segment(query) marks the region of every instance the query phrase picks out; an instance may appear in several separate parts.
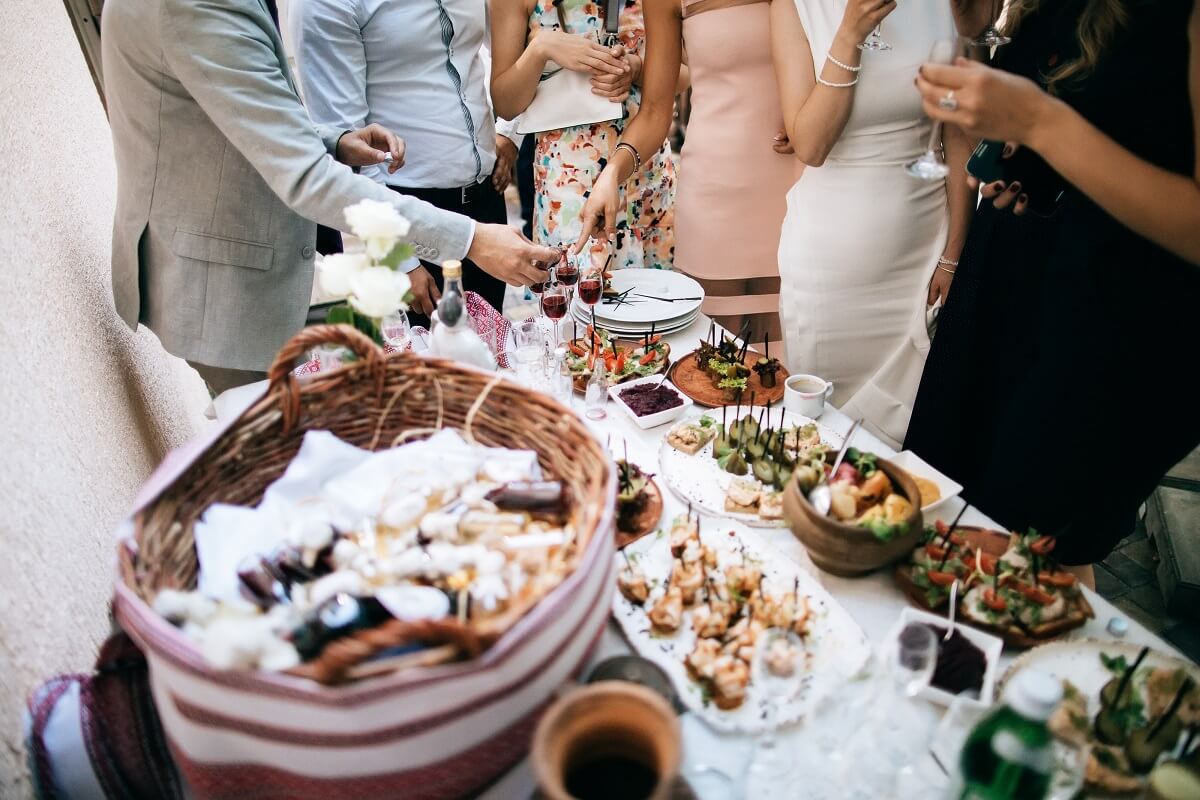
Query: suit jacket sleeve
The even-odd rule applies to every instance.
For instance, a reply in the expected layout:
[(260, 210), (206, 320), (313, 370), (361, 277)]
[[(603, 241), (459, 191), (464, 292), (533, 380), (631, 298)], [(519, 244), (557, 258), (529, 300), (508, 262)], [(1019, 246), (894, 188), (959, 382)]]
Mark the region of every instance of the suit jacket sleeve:
[(273, 24), (265, 8), (255, 0), (164, 0), (161, 23), (166, 62), (178, 80), (239, 152), (249, 161), (276, 194), (297, 213), (326, 226), (346, 231), (343, 208), (365, 198), (391, 202), (411, 221), (410, 240), (427, 248), (430, 259), (462, 259), (471, 245), (475, 225), (469, 218), (440, 210), (424, 202), (392, 192), (335, 161), (329, 154), (333, 130), (317, 131), (288, 80), (269, 29)]

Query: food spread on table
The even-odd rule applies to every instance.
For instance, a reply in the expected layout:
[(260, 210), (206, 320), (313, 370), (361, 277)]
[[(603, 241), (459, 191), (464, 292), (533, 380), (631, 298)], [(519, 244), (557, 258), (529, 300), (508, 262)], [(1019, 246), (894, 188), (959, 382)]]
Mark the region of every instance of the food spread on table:
[[(777, 674), (801, 673), (806, 686), (819, 681), (823, 690), (836, 680), (836, 669), (853, 669), (867, 653), (861, 631), (808, 574), (791, 561), (774, 557), (768, 546), (750, 532), (716, 526), (703, 532), (698, 514), (677, 517), (668, 529), (626, 548), (620, 558), (617, 585), (620, 597), (614, 610), (636, 650), (662, 666), (680, 685), (682, 698), (720, 728), (755, 726), (765, 695), (755, 698), (752, 666), (759, 639), (768, 630), (792, 631), (800, 637), (804, 648), (798, 651), (780, 640), (770, 642), (766, 666)], [(797, 713), (802, 703), (789, 712)]]
[(711, 407), (737, 403), (766, 404), (778, 402), (782, 399), (787, 372), (777, 358), (751, 351), (747, 343), (739, 345), (736, 340), (711, 329), (709, 338), (701, 340), (696, 350), (679, 360), (672, 368), (671, 378), (681, 390), (697, 403)]
[(622, 341), (605, 330), (587, 325), (583, 336), (570, 341), (567, 346), (567, 364), (577, 388), (581, 387), (591, 375), (598, 359), (603, 361), (608, 384), (612, 386), (630, 380), (646, 377), (664, 372), (669, 365), (670, 346), (657, 335), (648, 335), (634, 342)]
[(925, 531), (922, 543), (912, 551), (908, 563), (896, 569), (897, 579), (913, 601), (932, 611), (947, 606), (951, 587), (957, 580), (960, 585), (958, 611), (963, 622), (999, 634), (1007, 643), (1028, 646), (1084, 625), (1094, 614), (1075, 577), (1053, 559), (1054, 538), (1032, 532), (1007, 534), (954, 528), (940, 522)]
[(616, 533), (617, 547), (622, 548), (654, 530), (657, 526), (662, 514), (663, 503), (660, 491), (650, 475), (624, 457), (616, 461), (618, 479)]
[(1099, 653), (1099, 660), (1109, 677), (1102, 685), (1090, 691), (1080, 687), (1069, 677), (1063, 678), (1063, 702), (1048, 722), (1052, 734), (1066, 743), (1088, 748), (1085, 783), (1086, 790), (1107, 795), (1140, 794), (1146, 788), (1146, 777), (1164, 755), (1176, 750), (1181, 740), (1191, 741), (1200, 722), (1200, 692), (1193, 671), (1171, 664), (1145, 664), (1150, 648), (1143, 648), (1134, 659), (1125, 654)]
[[(487, 647), (568, 574), (578, 545), (563, 484), (542, 479), (535, 453), (469, 444), (456, 432), (445, 430), (424, 441), (373, 453), (349, 445), (326, 432), (310, 432), (285, 475), (269, 487), (259, 508), (212, 505), (195, 529), (201, 573), (197, 592), (160, 591), (152, 604), (158, 613), (181, 628), (210, 664), (220, 668), (286, 670), (330, 683), (346, 679), (343, 649), (354, 649), (356, 634), (395, 622), (421, 624), (411, 640), (378, 653), (380, 661), (447, 644), (435, 661), (472, 656)], [(439, 470), (431, 471), (422, 466), (436, 454)], [(427, 653), (414, 663), (431, 663)]]

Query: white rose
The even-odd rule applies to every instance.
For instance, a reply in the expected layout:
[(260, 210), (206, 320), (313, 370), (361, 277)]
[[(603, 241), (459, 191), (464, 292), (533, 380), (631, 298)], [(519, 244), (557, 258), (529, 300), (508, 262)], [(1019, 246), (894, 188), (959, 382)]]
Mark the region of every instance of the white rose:
[(331, 296), (339, 298), (345, 297), (351, 292), (350, 279), (353, 275), (369, 267), (371, 262), (365, 253), (339, 253), (325, 256), (318, 267), (320, 282), (322, 289)]
[(368, 255), (376, 261), (385, 258), (400, 240), (409, 234), (410, 222), (390, 203), (371, 200), (363, 200), (346, 208), (344, 214), (352, 233), (364, 243)]
[(410, 290), (411, 282), (406, 274), (392, 270), (386, 267), (370, 267), (350, 276), (351, 294), (349, 298), (350, 304), (359, 312), (374, 319), (379, 319), (398, 310), (405, 309), (404, 297)]

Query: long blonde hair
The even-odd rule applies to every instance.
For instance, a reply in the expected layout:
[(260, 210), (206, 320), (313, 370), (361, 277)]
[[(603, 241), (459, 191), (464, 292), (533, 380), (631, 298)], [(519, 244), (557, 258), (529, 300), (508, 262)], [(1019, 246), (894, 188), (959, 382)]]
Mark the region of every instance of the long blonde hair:
[[(1060, 64), (1043, 76), (1051, 94), (1056, 93), (1058, 87), (1086, 78), (1096, 67), (1105, 50), (1119, 31), (1126, 26), (1130, 16), (1124, 0), (1088, 0), (1077, 25), (1077, 37), (1082, 51), (1078, 58)], [(1044, 0), (1011, 0), (1005, 15), (1005, 33), (1011, 35), (1017, 31), (1023, 18), (1040, 7)]]

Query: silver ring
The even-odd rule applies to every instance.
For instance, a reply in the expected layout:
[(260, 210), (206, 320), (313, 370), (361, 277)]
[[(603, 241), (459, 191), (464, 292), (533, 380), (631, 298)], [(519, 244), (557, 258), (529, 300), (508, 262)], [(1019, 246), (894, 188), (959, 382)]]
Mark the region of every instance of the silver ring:
[(939, 99), (938, 104), (940, 108), (951, 112), (957, 110), (958, 106), (958, 102), (954, 96), (954, 90), (949, 90), (946, 95)]

